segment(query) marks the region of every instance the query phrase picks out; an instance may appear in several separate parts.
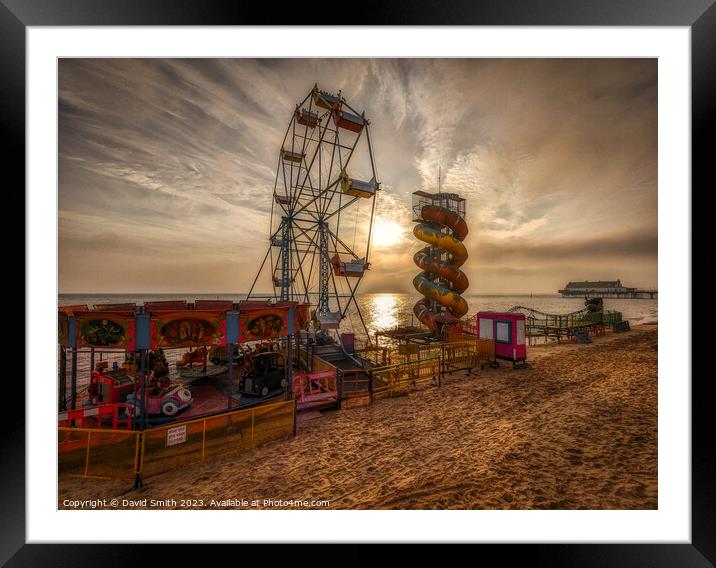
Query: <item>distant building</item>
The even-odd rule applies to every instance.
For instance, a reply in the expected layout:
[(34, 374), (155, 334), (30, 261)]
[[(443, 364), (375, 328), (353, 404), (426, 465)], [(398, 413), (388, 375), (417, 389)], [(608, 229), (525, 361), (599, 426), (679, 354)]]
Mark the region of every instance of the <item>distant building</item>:
[(572, 281), (567, 284), (565, 288), (558, 291), (564, 296), (579, 296), (593, 294), (631, 294), (635, 292), (637, 288), (631, 288), (623, 286), (620, 280), (614, 281)]

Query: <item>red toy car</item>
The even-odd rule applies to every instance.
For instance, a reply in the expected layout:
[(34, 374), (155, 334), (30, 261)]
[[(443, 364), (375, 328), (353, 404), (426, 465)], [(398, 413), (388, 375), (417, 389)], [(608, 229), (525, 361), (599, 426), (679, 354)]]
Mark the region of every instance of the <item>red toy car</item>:
[[(133, 371), (123, 367), (110, 370), (97, 370), (92, 372), (90, 385), (88, 390), (90, 399), (84, 404), (93, 405), (115, 404), (125, 402), (129, 404), (128, 413), (133, 415), (136, 406), (137, 415), (141, 415), (144, 409), (141, 401), (135, 402), (135, 391), (137, 387), (137, 380)], [(191, 392), (183, 386), (169, 386), (169, 376), (165, 376), (156, 378), (156, 385), (147, 385), (146, 408), (149, 415), (162, 414), (166, 416), (173, 416), (191, 404), (193, 400)]]

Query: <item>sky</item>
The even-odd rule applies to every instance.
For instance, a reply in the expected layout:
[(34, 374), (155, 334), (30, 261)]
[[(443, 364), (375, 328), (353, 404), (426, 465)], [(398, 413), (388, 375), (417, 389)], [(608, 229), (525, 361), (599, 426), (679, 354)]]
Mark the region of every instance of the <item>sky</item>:
[[(60, 59), (59, 64), (59, 293), (238, 293), (247, 291), (267, 250), (272, 199), (280, 147), (294, 109), (315, 85), (341, 95), (368, 118), (379, 181), (369, 272), (360, 285), (363, 292), (410, 292), (417, 269), (411, 256), (423, 246), (412, 234), (411, 195), (415, 190), (437, 191), (439, 171), (441, 189), (466, 197), (469, 258), (463, 267), (470, 280), (469, 294), (554, 293), (570, 280), (621, 280), (626, 286), (657, 287), (657, 59)], [(357, 234), (367, 237), (366, 206), (343, 216)], [(258, 283), (259, 292), (271, 290), (269, 272)]]

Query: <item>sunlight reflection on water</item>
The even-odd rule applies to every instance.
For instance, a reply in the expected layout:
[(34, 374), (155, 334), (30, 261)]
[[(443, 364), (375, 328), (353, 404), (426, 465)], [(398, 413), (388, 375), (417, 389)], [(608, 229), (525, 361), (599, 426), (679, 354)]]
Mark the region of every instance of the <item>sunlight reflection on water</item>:
[(394, 327), (398, 325), (399, 319), (397, 314), (398, 300), (396, 296), (392, 294), (381, 294), (377, 295), (373, 295), (370, 300), (371, 314), (371, 325), (376, 329), (385, 329)]

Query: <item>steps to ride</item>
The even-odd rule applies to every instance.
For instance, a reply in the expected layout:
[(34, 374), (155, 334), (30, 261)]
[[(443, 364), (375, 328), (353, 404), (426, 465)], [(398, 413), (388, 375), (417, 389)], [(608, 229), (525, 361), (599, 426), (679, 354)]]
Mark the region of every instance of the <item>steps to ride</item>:
[(592, 340), (584, 333), (578, 329), (570, 329), (570, 335), (578, 340), (584, 344), (591, 344)]

